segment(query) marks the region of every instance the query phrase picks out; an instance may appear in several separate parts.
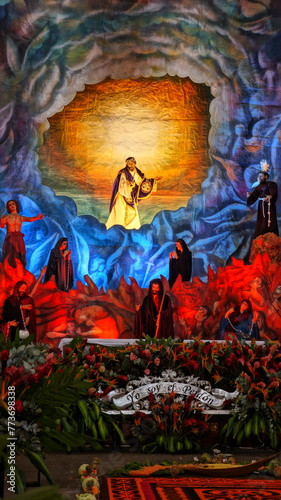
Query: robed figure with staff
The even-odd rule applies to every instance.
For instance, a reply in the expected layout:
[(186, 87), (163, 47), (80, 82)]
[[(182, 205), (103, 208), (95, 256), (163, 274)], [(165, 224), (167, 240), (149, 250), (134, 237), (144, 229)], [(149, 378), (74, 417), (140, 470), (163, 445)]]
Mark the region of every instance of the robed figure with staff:
[(146, 335), (151, 337), (164, 338), (174, 337), (173, 320), (172, 306), (170, 297), (164, 292), (162, 281), (159, 279), (155, 279), (150, 282), (148, 295), (144, 299), (142, 305), (136, 303), (135, 328), (135, 338), (141, 338)]

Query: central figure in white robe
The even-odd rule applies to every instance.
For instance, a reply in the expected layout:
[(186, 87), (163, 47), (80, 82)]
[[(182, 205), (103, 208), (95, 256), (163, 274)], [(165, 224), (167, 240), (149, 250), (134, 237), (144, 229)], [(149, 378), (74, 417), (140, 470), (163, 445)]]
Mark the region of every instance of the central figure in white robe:
[(136, 166), (136, 161), (134, 157), (130, 157), (126, 159), (126, 166), (120, 170), (115, 180), (113, 187), (110, 205), (110, 213), (106, 225), (107, 229), (115, 225), (121, 225), (127, 229), (139, 229), (141, 225), (138, 210), (138, 203), (149, 196), (153, 192), (157, 191), (157, 180), (162, 179), (159, 176), (154, 179), (148, 179)]

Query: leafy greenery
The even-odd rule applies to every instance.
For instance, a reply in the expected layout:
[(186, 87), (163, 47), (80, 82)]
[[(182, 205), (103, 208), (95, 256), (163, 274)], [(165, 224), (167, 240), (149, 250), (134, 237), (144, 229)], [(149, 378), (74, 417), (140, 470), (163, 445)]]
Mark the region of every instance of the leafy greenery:
[[(44, 461), (44, 451), (102, 450), (105, 444), (109, 444), (113, 434), (123, 444), (125, 440), (117, 420), (103, 411), (113, 408), (108, 397), (113, 389), (124, 389), (130, 381), (146, 377), (161, 377), (165, 370), (173, 370), (178, 377), (194, 377), (211, 383), (211, 387), (233, 391), (238, 388), (238, 397), (227, 405), (232, 413), (224, 429), (225, 440), (230, 438), (240, 445), (246, 439), (255, 436), (277, 449), (281, 441), (281, 347), (279, 342), (266, 342), (262, 345), (237, 341), (220, 343), (195, 341), (187, 342), (170, 339), (153, 339), (149, 337), (137, 341), (133, 344), (110, 348), (99, 345), (88, 345), (85, 338), (75, 337), (63, 353), (56, 348), (34, 343), (30, 337), (21, 342), (17, 337), (13, 343), (0, 336), (0, 373), (1, 377), (0, 428), (3, 436), (0, 442), (0, 457), (7, 467), (8, 405), (8, 388), (14, 387), (16, 452), (25, 454), (46, 477), (51, 484), (52, 480)], [(151, 415), (134, 414), (134, 431), (144, 452), (151, 452), (158, 449), (173, 452), (197, 450), (206, 427), (205, 419), (199, 411), (177, 399), (176, 395), (157, 395), (157, 400), (150, 401)], [(25, 489), (25, 480), (22, 471), (16, 470), (18, 494)]]
[[(232, 415), (223, 429), (226, 438), (231, 437), (240, 445), (248, 439), (256, 436), (262, 442), (266, 442), (274, 449), (278, 449), (280, 443), (281, 431), (281, 415), (280, 384), (281, 372), (276, 373), (266, 370), (263, 366), (263, 379), (266, 381), (261, 380), (258, 371), (251, 377), (243, 372), (237, 380), (239, 389), (239, 395), (233, 403), (231, 409)], [(277, 387), (280, 392), (275, 392)]]
[(203, 433), (207, 431), (206, 417), (200, 408), (193, 404), (194, 396), (189, 396), (184, 403), (175, 393), (171, 393), (159, 397), (149, 394), (151, 414), (136, 412), (134, 418), (135, 426), (133, 430), (134, 437), (137, 437), (142, 445), (142, 451), (148, 453), (152, 453), (158, 450), (164, 450), (170, 453), (194, 451), (200, 450), (200, 443)]
[[(4, 436), (9, 436), (8, 418), (11, 411), (15, 414), (15, 435), (16, 453), (24, 453), (35, 467), (45, 475), (49, 483), (53, 485), (53, 480), (46, 466), (44, 459), (44, 451), (69, 452), (75, 449), (90, 449), (100, 451), (110, 436), (108, 425), (114, 426), (115, 430), (121, 441), (125, 439), (116, 423), (112, 424), (110, 417), (102, 415), (98, 401), (88, 394), (93, 384), (92, 380), (88, 378), (88, 370), (77, 362), (77, 357), (72, 354), (64, 356), (58, 351), (54, 353), (48, 346), (29, 344), (21, 345), (8, 343), (2, 338), (1, 362), (2, 366), (1, 381), (2, 391), (0, 411), (0, 429)], [(18, 494), (25, 490), (25, 476), (16, 466), (16, 488)], [(0, 454), (4, 466), (8, 471), (7, 439), (1, 441)], [(12, 389), (13, 407), (8, 406), (8, 396)]]

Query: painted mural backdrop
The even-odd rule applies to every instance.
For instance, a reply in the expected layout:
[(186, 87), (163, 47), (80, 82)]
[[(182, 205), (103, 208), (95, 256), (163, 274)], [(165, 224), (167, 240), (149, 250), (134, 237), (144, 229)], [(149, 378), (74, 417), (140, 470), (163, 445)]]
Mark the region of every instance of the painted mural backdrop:
[[(47, 260), (50, 251), (61, 236), (68, 238), (73, 257), (77, 286), (68, 294), (52, 289), (53, 283), (39, 286), (38, 292), (46, 296), (38, 312), (43, 318), (47, 290), (57, 298), (57, 312), (65, 306), (65, 316), (75, 315), (72, 298), (80, 293), (78, 310), (89, 305), (85, 297), (106, 292), (107, 310), (113, 311), (118, 286), (132, 286), (129, 277), (143, 290), (151, 279), (161, 274), (167, 279), (169, 253), (178, 237), (185, 239), (193, 253), (193, 286), (205, 287), (209, 284), (210, 272), (219, 273), (245, 257), (249, 249), (256, 221), (256, 206), (246, 207), (246, 194), (257, 177), (260, 161), (265, 158), (270, 164), (270, 178), (280, 185), (281, 53), (281, 8), (278, 1), (253, 2), (249, 0), (202, 0), (194, 4), (193, 0), (160, 0), (65, 2), (17, 0), (3, 0), (0, 4), (1, 39), (0, 121), (0, 212), (4, 215), (6, 200), (13, 198), (19, 201), (24, 215), (33, 216), (42, 211), (45, 218), (22, 226), (27, 250), (26, 270), (19, 265), (16, 270), (1, 265), (1, 302), (11, 291), (12, 284), (25, 275), (31, 285)], [(120, 226), (105, 229), (106, 210), (114, 177), (126, 157), (136, 156), (139, 167), (145, 172), (164, 175), (157, 194), (140, 205), (141, 229), (128, 231)], [(274, 302), (279, 279), (278, 271), (266, 280), (270, 303)], [(131, 316), (124, 305), (124, 321), (131, 329)], [(6, 229), (0, 229), (0, 249), (3, 245)], [(105, 314), (103, 305), (97, 312), (90, 311), (90, 316)], [(252, 266), (245, 266), (248, 278), (252, 279)], [(53, 329), (47, 323), (42, 330), (42, 335)], [(63, 319), (55, 314), (56, 327)], [(264, 268), (254, 269), (260, 278)], [(279, 322), (279, 312), (274, 305), (275, 316)], [(280, 218), (280, 197), (276, 208)], [(238, 291), (234, 298), (240, 300)]]

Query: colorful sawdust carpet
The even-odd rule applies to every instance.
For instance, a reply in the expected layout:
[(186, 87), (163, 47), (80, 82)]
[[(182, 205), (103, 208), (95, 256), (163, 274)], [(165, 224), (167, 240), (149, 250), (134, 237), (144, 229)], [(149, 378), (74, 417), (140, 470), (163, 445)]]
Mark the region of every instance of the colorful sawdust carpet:
[(256, 478), (258, 479), (248, 478), (232, 479), (226, 478), (186, 478), (181, 477), (173, 478), (169, 477), (163, 478), (156, 477), (140, 478), (107, 478), (107, 482), (108, 496), (109, 500), (281, 500), (281, 480)]

